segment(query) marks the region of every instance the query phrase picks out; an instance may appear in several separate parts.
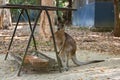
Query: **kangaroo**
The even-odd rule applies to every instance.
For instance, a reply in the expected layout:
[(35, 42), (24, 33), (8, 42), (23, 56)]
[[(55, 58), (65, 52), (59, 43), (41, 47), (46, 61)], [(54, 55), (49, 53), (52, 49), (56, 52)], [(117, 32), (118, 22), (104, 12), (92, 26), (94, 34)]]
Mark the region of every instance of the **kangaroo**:
[(69, 59), (72, 59), (73, 63), (74, 63), (79, 66), (88, 64), (93, 63), (101, 62), (105, 60), (96, 60), (85, 62), (81, 62), (77, 60), (76, 55), (76, 49), (77, 49), (75, 40), (68, 34), (64, 31), (64, 25), (60, 23), (59, 25), (58, 23), (58, 29), (54, 34), (56, 41), (57, 48), (59, 51), (59, 55), (63, 69), (63, 70), (68, 71), (69, 69), (69, 63), (68, 65)]

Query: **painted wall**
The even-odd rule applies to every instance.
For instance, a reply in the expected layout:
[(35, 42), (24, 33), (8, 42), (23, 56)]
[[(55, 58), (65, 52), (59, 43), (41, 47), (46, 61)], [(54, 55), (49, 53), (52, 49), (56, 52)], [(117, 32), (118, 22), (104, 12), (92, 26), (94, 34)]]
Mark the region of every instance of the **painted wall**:
[(95, 5), (95, 27), (113, 27), (114, 25), (114, 10), (113, 3), (111, 2), (96, 2)]
[(72, 18), (73, 25), (78, 26), (88, 26), (86, 27), (90, 26), (94, 26), (94, 21), (95, 13), (94, 15), (95, 11), (95, 6), (94, 8), (95, 4), (96, 3), (92, 3), (88, 4), (84, 6), (77, 8), (77, 11), (73, 12), (73, 20)]
[[(108, 1), (107, 2), (97, 2), (97, 1), (95, 2), (95, 1), (89, 3), (91, 3), (85, 4), (81, 6), (80, 4), (78, 5), (78, 4), (76, 4), (77, 3), (77, 1), (79, 1), (79, 0), (76, 0), (76, 3), (74, 5), (76, 4), (77, 5), (77, 11), (73, 12), (73, 19), (72, 20), (73, 25), (75, 25), (75, 26), (81, 26), (81, 27), (113, 27), (114, 26), (114, 9), (113, 9), (113, 4), (112, 1), (111, 2), (108, 2)], [(85, 0), (81, 0), (81, 1), (85, 1)], [(78, 7), (79, 6), (79, 7)]]

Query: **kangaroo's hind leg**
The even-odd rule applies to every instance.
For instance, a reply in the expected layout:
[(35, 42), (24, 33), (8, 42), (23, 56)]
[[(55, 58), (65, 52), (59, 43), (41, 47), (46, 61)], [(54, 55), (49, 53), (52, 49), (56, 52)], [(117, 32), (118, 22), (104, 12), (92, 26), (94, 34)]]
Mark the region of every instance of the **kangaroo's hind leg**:
[(68, 63), (68, 58), (67, 54), (63, 53), (58, 56), (60, 57), (63, 69), (63, 70), (68, 71), (69, 70)]

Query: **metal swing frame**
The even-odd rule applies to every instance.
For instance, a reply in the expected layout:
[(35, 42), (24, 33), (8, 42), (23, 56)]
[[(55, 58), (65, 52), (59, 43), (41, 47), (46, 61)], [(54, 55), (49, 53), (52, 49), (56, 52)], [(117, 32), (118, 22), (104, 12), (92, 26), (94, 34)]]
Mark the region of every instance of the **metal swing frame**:
[[(45, 11), (49, 22), (51, 32), (53, 40), (55, 53), (56, 53), (57, 62), (58, 64), (59, 72), (61, 72), (61, 62), (58, 55), (59, 53), (57, 50), (56, 43), (53, 31), (52, 24), (49, 12), (47, 11), (52, 11), (61, 10), (62, 11), (63, 10), (74, 11), (77, 9), (63, 8), (54, 7), (46, 6), (40, 6), (26, 5), (12, 4), (7, 4), (5, 5), (0, 5), (0, 8), (16, 9), (21, 9), (21, 11), (19, 15), (18, 19), (16, 23), (16, 25), (14, 29), (12, 37), (10, 41), (10, 44), (9, 44), (7, 53), (5, 57), (5, 61), (7, 59), (9, 52), (11, 48), (14, 37), (19, 23), (21, 16), (23, 13), (24, 11), (26, 13), (28, 20), (29, 25), (31, 32), (30, 36), (29, 37), (28, 43), (26, 48), (25, 51), (22, 61), (22, 63), (21, 64), (17, 75), (20, 76), (20, 73), (24, 64), (24, 61), (28, 51), (28, 49), (30, 45), (31, 40), (33, 39), (35, 50), (37, 50), (36, 41), (35, 42), (34, 32), (36, 28), (37, 23), (43, 10)], [(27, 10), (30, 10), (28, 9), (34, 10), (38, 10), (39, 12), (39, 14), (38, 14), (34, 23), (33, 28), (32, 27), (30, 18)]]

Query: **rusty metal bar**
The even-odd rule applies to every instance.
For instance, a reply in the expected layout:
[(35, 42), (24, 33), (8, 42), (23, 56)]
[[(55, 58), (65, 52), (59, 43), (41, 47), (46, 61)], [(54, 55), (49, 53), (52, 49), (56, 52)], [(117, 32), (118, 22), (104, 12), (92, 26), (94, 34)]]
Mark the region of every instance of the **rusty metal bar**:
[(11, 39), (10, 44), (9, 44), (7, 53), (5, 57), (5, 61), (7, 59), (9, 51), (11, 47), (13, 40), (14, 37), (16, 32), (19, 21), (21, 16), (24, 11), (24, 9), (22, 9), (20, 14), (19, 15), (15, 28)]
[(55, 53), (56, 51), (56, 56), (58, 64), (59, 71), (61, 72), (61, 64), (62, 66), (61, 61), (58, 55), (60, 53), (58, 53), (56, 44), (55, 37), (53, 31), (52, 25), (49, 13), (48, 13), (47, 9), (45, 9), (48, 19), (49, 23), (52, 36), (54, 45)]
[(28, 5), (14, 4), (7, 4), (5, 5), (0, 5), (0, 8), (7, 8), (20, 9), (27, 9), (40, 10), (45, 10), (45, 9), (53, 11), (59, 10), (63, 11), (64, 10), (69, 10), (67, 11), (71, 10), (69, 11), (75, 11), (77, 9), (67, 8), (60, 8), (56, 7), (44, 6), (40, 6), (32, 5)]
[[(27, 9), (25, 9), (26, 15), (27, 15), (30, 28), (30, 29), (32, 33), (32, 27), (31, 22)], [(34, 35), (32, 35), (34, 44), (35, 50), (37, 50), (36, 42), (35, 39)]]
[(25, 51), (25, 53), (23, 57), (22, 62), (20, 68), (18, 72), (18, 76), (20, 76), (20, 74), (22, 67), (23, 67), (25, 58), (27, 54), (30, 43), (33, 36), (33, 34), (35, 30), (36, 26), (41, 14), (42, 10), (41, 10), (38, 15), (35, 21), (31, 34), (28, 42), (27, 47)]

